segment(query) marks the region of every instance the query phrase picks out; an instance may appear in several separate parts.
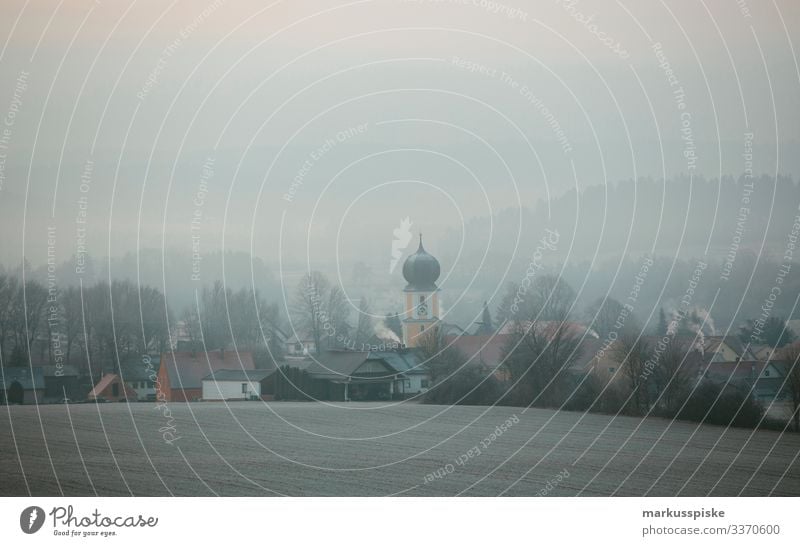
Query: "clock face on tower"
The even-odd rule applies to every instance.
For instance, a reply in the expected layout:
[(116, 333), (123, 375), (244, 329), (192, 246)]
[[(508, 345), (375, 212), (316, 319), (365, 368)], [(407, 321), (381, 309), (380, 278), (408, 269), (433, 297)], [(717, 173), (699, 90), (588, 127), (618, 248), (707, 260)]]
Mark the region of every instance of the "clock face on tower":
[(419, 298), (419, 302), (416, 309), (417, 318), (428, 318), (428, 308), (425, 296), (420, 294)]

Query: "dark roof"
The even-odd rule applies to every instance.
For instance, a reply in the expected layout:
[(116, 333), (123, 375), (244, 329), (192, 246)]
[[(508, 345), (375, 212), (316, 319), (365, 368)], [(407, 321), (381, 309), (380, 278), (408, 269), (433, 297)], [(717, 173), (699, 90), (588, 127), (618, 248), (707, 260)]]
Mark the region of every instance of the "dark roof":
[(59, 368), (60, 367), (54, 365), (52, 366), (48, 365), (42, 367), (44, 377), (75, 377), (80, 376), (78, 372), (77, 367), (70, 365), (63, 365)]
[[(123, 361), (120, 365), (120, 375), (123, 380), (127, 382), (136, 381), (146, 381), (152, 379), (151, 375), (159, 373), (160, 364), (159, 355), (150, 355), (150, 366), (142, 360), (142, 356), (138, 355)], [(108, 372), (113, 373), (113, 369)]]
[(262, 381), (273, 373), (276, 369), (271, 369), (250, 370), (232, 369), (221, 369), (211, 373), (204, 377), (203, 376), (203, 381)]
[(173, 352), (161, 354), (161, 364), (167, 366), (167, 372), (169, 376), (170, 387), (173, 389), (202, 388), (202, 379), (212, 372), (223, 369), (242, 369), (251, 370), (255, 369), (252, 353), (248, 352), (225, 351), (222, 355), (220, 351), (202, 352)]
[(422, 236), (420, 233), (420, 241), (418, 249), (416, 253), (409, 256), (405, 261), (403, 267), (403, 275), (408, 284), (405, 288), (405, 291), (412, 291), (416, 290), (427, 291), (433, 291), (437, 290), (436, 281), (440, 274), (440, 266), (438, 260), (434, 257), (426, 252), (422, 243)]
[(326, 351), (316, 358), (312, 360), (306, 369), (310, 374), (320, 378), (343, 378), (351, 376), (367, 359), (369, 352), (357, 351), (343, 351)]
[(419, 364), (414, 357), (405, 355), (401, 356), (394, 355), (390, 356), (390, 352), (371, 353), (363, 351), (331, 350), (323, 352), (320, 356), (310, 362), (305, 369), (314, 377), (322, 379), (342, 379), (353, 376), (361, 366), (370, 361), (379, 363), (385, 367), (387, 375), (401, 374), (405, 371), (413, 368)]
[(16, 381), (22, 386), (24, 390), (44, 389), (44, 376), (42, 367), (3, 367), (0, 371), (0, 385), (6, 391)]
[(406, 375), (424, 374), (428, 372), (422, 352), (416, 349), (403, 349), (398, 351), (374, 351), (370, 352), (362, 351), (336, 350), (324, 351), (319, 357), (296, 359), (288, 358), (279, 364), (283, 367), (295, 368), (305, 370), (315, 378), (336, 380), (353, 376), (361, 366), (368, 362), (378, 362), (386, 368), (387, 375), (401, 374)]
[(415, 374), (428, 374), (428, 369), (425, 363), (426, 359), (420, 350), (416, 349), (404, 349), (397, 351), (374, 351), (369, 353), (368, 359), (372, 360), (379, 359), (385, 362), (392, 368), (398, 372), (414, 375)]

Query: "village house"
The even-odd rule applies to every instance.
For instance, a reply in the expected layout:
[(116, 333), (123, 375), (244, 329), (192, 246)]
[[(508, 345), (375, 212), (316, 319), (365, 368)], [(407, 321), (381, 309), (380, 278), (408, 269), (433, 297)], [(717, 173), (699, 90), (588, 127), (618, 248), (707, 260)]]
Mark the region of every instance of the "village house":
[(415, 349), (402, 348), (391, 351), (375, 351), (329, 350), (314, 358), (286, 360), (285, 365), (273, 373), (276, 399), (286, 396), (286, 388), (281, 389), (281, 385), (289, 381), (293, 385), (287, 391), (298, 397), (334, 401), (361, 401), (403, 399), (423, 392), (429, 388), (430, 377), (421, 352)]
[(162, 354), (156, 387), (156, 399), (169, 402), (178, 401), (195, 401), (203, 398), (203, 378), (216, 371), (224, 369), (235, 370), (255, 370), (252, 352), (228, 351), (219, 350), (206, 352), (170, 352)]
[(0, 403), (9, 404), (34, 404), (41, 403), (45, 392), (45, 386), (43, 370), (41, 367), (2, 367), (0, 377)]
[(202, 379), (202, 401), (210, 401), (257, 400), (272, 397), (265, 394), (271, 390), (271, 377), (277, 371), (274, 369), (266, 370), (221, 369), (211, 373)]
[(757, 360), (750, 347), (744, 343), (736, 336), (706, 336), (703, 340), (703, 352), (707, 355), (712, 355), (707, 359), (712, 362), (734, 362), (740, 360)]

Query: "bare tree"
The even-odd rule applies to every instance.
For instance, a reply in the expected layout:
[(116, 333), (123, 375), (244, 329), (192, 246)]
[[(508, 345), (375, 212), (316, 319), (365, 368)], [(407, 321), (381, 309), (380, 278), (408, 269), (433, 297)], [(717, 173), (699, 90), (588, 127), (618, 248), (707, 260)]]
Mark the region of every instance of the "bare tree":
[(6, 274), (0, 274), (0, 359), (4, 364), (8, 362), (8, 358), (10, 354), (8, 350), (9, 345), (13, 345), (15, 300), (18, 292), (18, 279), (14, 276)]
[(267, 303), (257, 290), (242, 288), (231, 295), (228, 303), (231, 331), (238, 347), (253, 350), (265, 347), (274, 337), (278, 324), (278, 307)]
[(628, 405), (629, 411), (637, 415), (641, 415), (650, 407), (650, 391), (648, 385), (648, 379), (651, 375), (649, 369), (653, 365), (651, 348), (641, 338), (632, 333), (628, 333), (619, 337), (614, 347), (614, 354), (626, 379), (630, 394)]
[(229, 324), (226, 300), (231, 299), (231, 291), (225, 288), (221, 281), (215, 281), (212, 286), (205, 286), (202, 291), (200, 306), (200, 320), (202, 340), (207, 350), (219, 349), (224, 350), (231, 341), (231, 329)]
[(790, 400), (792, 412), (792, 418), (795, 432), (800, 432), (800, 343), (794, 343), (784, 347), (781, 353), (782, 361), (775, 363), (782, 368), (784, 378), (783, 391), (787, 394)]
[(71, 362), (73, 346), (79, 342), (82, 337), (83, 331), (83, 313), (80, 289), (71, 286), (61, 292), (60, 299), (61, 308), (63, 316), (63, 332), (65, 337), (66, 345), (65, 358), (67, 363)]
[(671, 418), (683, 404), (691, 391), (691, 384), (694, 373), (692, 349), (691, 345), (672, 336), (658, 359), (656, 370), (654, 376), (657, 390), (660, 396), (659, 405)]
[(291, 306), (291, 313), (294, 324), (294, 329), (311, 336), (315, 344), (316, 352), (320, 354), (324, 343), (328, 348), (336, 345), (337, 339), (346, 340), (349, 334), (349, 326), (347, 320), (349, 315), (350, 305), (340, 287), (331, 285), (325, 276), (317, 271), (312, 271), (303, 277), (297, 287)]
[(45, 318), (44, 312), (46, 307), (48, 292), (42, 285), (35, 281), (29, 280), (22, 285), (17, 284), (17, 290), (12, 300), (11, 315), (15, 339), (14, 347), (10, 361), (11, 365), (24, 365), (28, 359), (34, 342), (37, 338), (37, 334), (44, 322)]
[(135, 334), (139, 341), (137, 350), (143, 354), (152, 350), (162, 352), (166, 349), (169, 339), (168, 322), (170, 315), (164, 296), (158, 289), (147, 286), (143, 286), (138, 289), (139, 294), (137, 305), (132, 309), (139, 312), (139, 322), (141, 327)]
[(327, 343), (329, 348), (342, 347), (342, 342), (348, 340), (350, 336), (350, 327), (348, 321), (350, 310), (350, 304), (347, 299), (345, 294), (339, 286), (332, 286), (329, 291), (325, 312), (328, 323), (332, 327), (326, 331), (327, 337)]
[(359, 306), (357, 326), (353, 336), (355, 344), (358, 346), (362, 346), (368, 343), (374, 334), (375, 322), (371, 314), (370, 306), (368, 301), (366, 298), (362, 298)]
[(638, 321), (629, 309), (626, 309), (620, 302), (613, 298), (600, 297), (587, 307), (586, 312), (587, 320), (591, 322), (592, 329), (602, 338), (607, 338), (613, 331), (617, 334), (632, 332), (638, 330)]
[(515, 402), (545, 407), (559, 406), (566, 398), (571, 388), (570, 367), (580, 355), (578, 344), (578, 338), (566, 322), (558, 321), (515, 323), (513, 332), (506, 347), (505, 364), (513, 381), (517, 384), (513, 397)]
[(580, 355), (578, 335), (569, 322), (569, 311), (574, 300), (574, 292), (570, 286), (560, 279), (550, 276), (546, 276), (537, 280), (526, 294), (530, 298), (524, 307), (517, 307), (521, 314), (510, 323), (512, 334), (504, 350), (505, 364), (516, 386), (512, 397), (516, 403), (552, 407), (563, 403), (571, 390), (572, 384), (571, 366)]
[(459, 370), (470, 365), (468, 356), (452, 345), (447, 345), (443, 342), (443, 338), (437, 333), (435, 328), (431, 328), (417, 337), (417, 346), (425, 357), (425, 362), (430, 372), (431, 378), (434, 383), (443, 381), (457, 373)]

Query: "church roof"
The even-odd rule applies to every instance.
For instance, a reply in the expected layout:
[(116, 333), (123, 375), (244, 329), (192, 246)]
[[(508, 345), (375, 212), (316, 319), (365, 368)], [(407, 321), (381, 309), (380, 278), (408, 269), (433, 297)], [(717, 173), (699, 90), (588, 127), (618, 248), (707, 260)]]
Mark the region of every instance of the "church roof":
[(407, 291), (434, 291), (438, 289), (435, 283), (440, 274), (440, 265), (437, 259), (425, 251), (422, 241), (422, 236), (420, 233), (420, 240), (417, 252), (409, 256), (406, 260), (403, 266), (403, 275), (408, 283), (404, 290)]

